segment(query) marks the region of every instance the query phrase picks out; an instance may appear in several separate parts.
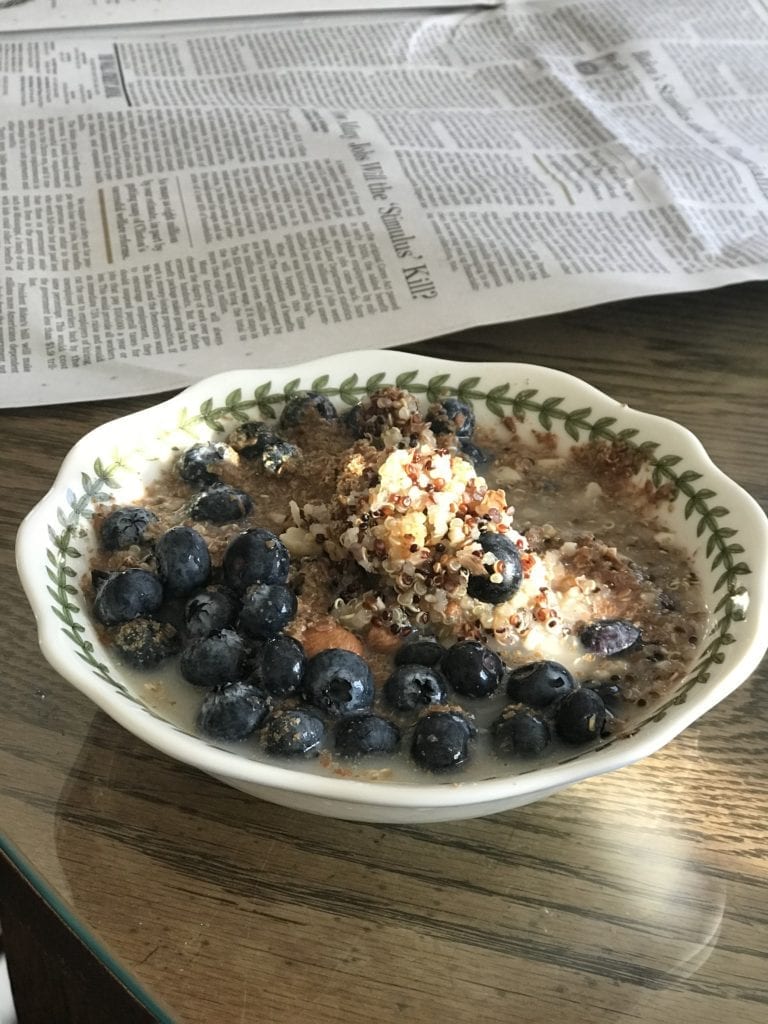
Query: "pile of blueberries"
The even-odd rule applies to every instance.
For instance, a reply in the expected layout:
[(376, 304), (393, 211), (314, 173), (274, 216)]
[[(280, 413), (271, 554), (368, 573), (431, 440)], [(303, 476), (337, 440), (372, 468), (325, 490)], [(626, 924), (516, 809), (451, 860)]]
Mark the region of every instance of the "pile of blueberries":
[[(258, 731), (266, 751), (275, 755), (310, 758), (332, 747), (341, 758), (393, 753), (400, 745), (402, 732), (412, 726), (411, 753), (417, 765), (437, 773), (465, 764), (477, 732), (472, 715), (453, 702), (458, 699), (484, 700), (505, 685), (510, 704), (490, 727), (493, 747), (504, 759), (540, 755), (556, 733), (563, 741), (581, 745), (600, 736), (620, 695), (617, 684), (577, 687), (569, 671), (552, 661), (539, 661), (508, 671), (499, 656), (479, 641), (463, 639), (446, 649), (431, 636), (416, 636), (404, 642), (395, 654), (393, 671), (384, 684), (379, 703), (389, 714), (374, 711), (375, 687), (369, 664), (356, 653), (332, 647), (308, 659), (300, 642), (285, 631), (297, 611), (297, 597), (288, 584), (290, 556), (282, 541), (268, 530), (258, 527), (239, 533), (225, 550), (219, 582), (214, 582), (207, 542), (193, 527), (176, 526), (155, 540), (153, 552), (155, 571), (134, 567), (111, 573), (94, 572), (94, 615), (111, 630), (112, 641), (122, 656), (133, 667), (150, 668), (180, 652), (180, 671), (189, 684), (206, 689), (196, 722), (202, 734), (217, 740), (240, 741)], [(117, 508), (104, 521), (101, 537), (107, 547), (140, 541), (153, 516), (145, 508)], [(592, 624), (581, 636), (586, 647), (602, 654), (619, 653), (638, 641), (638, 630), (621, 619)], [(183, 610), (178, 628), (169, 620), (176, 605)]]
[[(556, 734), (566, 743), (584, 744), (602, 735), (620, 698), (618, 685), (578, 686), (566, 668), (552, 661), (539, 661), (508, 671), (499, 656), (478, 640), (462, 640), (445, 649), (434, 637), (414, 634), (395, 652), (393, 669), (377, 700), (372, 672), (364, 657), (335, 647), (308, 658), (300, 642), (285, 631), (297, 612), (297, 596), (289, 585), (290, 555), (278, 537), (261, 526), (243, 531), (228, 544), (220, 569), (213, 569), (206, 539), (193, 527), (175, 526), (152, 541), (147, 531), (157, 520), (150, 510), (137, 506), (115, 508), (101, 523), (101, 547), (113, 552), (140, 544), (151, 549), (146, 568), (128, 568), (114, 572), (93, 571), (94, 614), (127, 664), (147, 670), (180, 653), (180, 673), (191, 685), (205, 689), (196, 724), (202, 734), (214, 740), (241, 741), (257, 732), (267, 753), (307, 759), (332, 750), (341, 758), (394, 753), (407, 731), (413, 760), (422, 768), (439, 773), (458, 768), (468, 761), (477, 730), (473, 715), (454, 702), (462, 697), (481, 702), (504, 687), (510, 702), (493, 723), (489, 732), (494, 750), (504, 759), (541, 755)], [(277, 473), (301, 452), (266, 424), (254, 422), (238, 426), (225, 443), (194, 445), (180, 456), (176, 466), (182, 478), (197, 490), (189, 505), (189, 518), (220, 523), (236, 521), (251, 512), (251, 497), (222, 482), (210, 468), (233, 448), (243, 457), (261, 460), (266, 473)], [(469, 591), (479, 600), (495, 603), (506, 600), (520, 585), (522, 574), (517, 547), (502, 534), (482, 533), (479, 544), (496, 559), (494, 569), (469, 577)], [(593, 623), (580, 636), (586, 649), (609, 657), (639, 644), (639, 630), (629, 622), (616, 619)], [(286, 405), (278, 428), (297, 426), (309, 410), (329, 421), (337, 415), (325, 397), (310, 392), (298, 395)], [(475, 420), (468, 406), (448, 398), (441, 406), (445, 423), (433, 423), (438, 433), (453, 432), (468, 446)]]

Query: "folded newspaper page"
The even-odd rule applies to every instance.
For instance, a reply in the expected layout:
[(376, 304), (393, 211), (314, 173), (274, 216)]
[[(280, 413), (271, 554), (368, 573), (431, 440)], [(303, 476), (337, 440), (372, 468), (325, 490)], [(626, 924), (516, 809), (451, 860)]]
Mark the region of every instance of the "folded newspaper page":
[[(47, 31), (56, 28), (75, 28), (94, 26), (159, 23), (211, 19), (211, 5), (200, 0), (86, 0), (0, 0), (0, 31), (40, 30)], [(398, 8), (446, 8), (466, 6), (466, 0), (225, 0), (216, 7), (216, 18), (303, 13), (319, 13), (368, 10), (379, 13)], [(472, 0), (477, 6), (495, 6), (502, 0)]]
[(148, 393), (173, 388), (225, 368), (291, 363), (318, 354), (405, 343), (480, 324), (534, 316), (625, 297), (698, 289), (766, 276), (768, 260), (768, 6), (760, 0), (645, 0), (546, 0), (493, 10), (266, 20), (202, 26), (6, 36), (0, 42), (0, 206), (4, 276), (0, 290), (0, 402), (7, 407)]

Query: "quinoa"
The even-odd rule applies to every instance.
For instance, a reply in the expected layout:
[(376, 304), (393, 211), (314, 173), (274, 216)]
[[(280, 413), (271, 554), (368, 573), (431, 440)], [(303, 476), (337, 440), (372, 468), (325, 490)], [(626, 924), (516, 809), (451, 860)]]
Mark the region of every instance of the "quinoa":
[[(147, 528), (143, 542), (123, 551), (99, 551), (90, 568), (107, 572), (128, 568), (153, 569), (153, 541), (179, 524), (194, 527), (207, 541), (216, 583), (226, 547), (240, 532), (259, 525), (275, 532), (291, 554), (290, 585), (298, 597), (298, 611), (286, 631), (300, 640), (315, 632), (344, 630), (364, 654), (379, 689), (393, 669), (393, 657), (402, 642), (414, 634), (430, 634), (447, 647), (459, 640), (477, 640), (499, 654), (510, 670), (539, 658), (561, 662), (583, 685), (617, 682), (624, 706), (610, 717), (613, 736), (631, 731), (634, 713), (673, 691), (691, 665), (707, 621), (700, 586), (687, 553), (675, 545), (661, 515), (668, 495), (648, 483), (637, 448), (600, 442), (564, 447), (555, 435), (538, 431), (530, 442), (521, 440), (519, 424), (511, 418), (473, 436), (489, 457), (480, 470), (463, 454), (458, 437), (436, 435), (414, 396), (399, 388), (382, 388), (345, 417), (329, 423), (311, 410), (304, 421), (282, 432), (301, 453), (278, 475), (270, 474), (259, 461), (234, 453), (209, 467), (214, 477), (249, 494), (253, 509), (237, 522), (220, 525), (192, 520), (189, 505), (197, 490), (179, 477), (177, 450), (140, 502), (158, 518)], [(470, 596), (468, 580), (482, 571), (498, 583), (501, 567), (479, 542), (487, 533), (502, 535), (517, 548), (522, 576), (515, 593), (495, 604)], [(607, 659), (586, 651), (578, 636), (590, 622), (616, 618), (630, 620), (643, 636), (642, 646)], [(319, 764), (338, 774), (361, 774), (324, 751)], [(502, 699), (476, 710), (482, 731), (491, 712), (510, 714)], [(94, 519), (97, 532), (110, 507), (98, 507)], [(389, 769), (376, 765), (366, 777), (389, 777)]]

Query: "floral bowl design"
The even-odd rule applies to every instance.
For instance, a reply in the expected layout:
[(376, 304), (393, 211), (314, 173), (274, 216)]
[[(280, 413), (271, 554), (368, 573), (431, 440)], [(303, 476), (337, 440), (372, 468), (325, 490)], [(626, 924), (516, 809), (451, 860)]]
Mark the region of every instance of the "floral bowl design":
[[(745, 681), (756, 667), (768, 641), (768, 523), (757, 502), (713, 465), (696, 437), (673, 421), (629, 409), (571, 375), (530, 364), (456, 363), (396, 352), (362, 351), (280, 369), (231, 371), (204, 380), (169, 400), (96, 429), (78, 443), (64, 461), (53, 487), (21, 525), (17, 542), (18, 571), (37, 620), (42, 651), (52, 667), (125, 728), (154, 747), (241, 790), (282, 805), (345, 819), (386, 822), (427, 822), (481, 816), (532, 802), (585, 778), (614, 770), (655, 752)], [(256, 417), (272, 420), (292, 393), (305, 388), (323, 392), (343, 410), (386, 383), (406, 388), (429, 402), (451, 394), (473, 403), (480, 424), (512, 415), (522, 436), (534, 429), (553, 432), (564, 446), (589, 439), (628, 444), (641, 450), (653, 485), (666, 484), (671, 496), (670, 526), (679, 542), (692, 553), (710, 611), (710, 624), (691, 671), (664, 704), (650, 708), (632, 735), (522, 773), (508, 775), (502, 764), (494, 777), (464, 783), (458, 778), (409, 784), (322, 776), (265, 762), (222, 749), (178, 727), (149, 706), (96, 634), (80, 585), (96, 545), (90, 523), (94, 504), (113, 497), (121, 504), (137, 500), (174, 447), (221, 436), (239, 422)]]

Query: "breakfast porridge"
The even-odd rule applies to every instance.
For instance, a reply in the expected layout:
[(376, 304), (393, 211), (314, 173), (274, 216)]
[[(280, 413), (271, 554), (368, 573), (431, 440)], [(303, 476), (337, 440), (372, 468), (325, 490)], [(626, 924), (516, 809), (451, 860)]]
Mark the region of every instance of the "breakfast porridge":
[(433, 773), (474, 779), (522, 769), (631, 733), (635, 716), (675, 688), (692, 664), (707, 621), (700, 586), (687, 554), (675, 546), (662, 518), (667, 494), (649, 483), (637, 448), (599, 442), (565, 446), (548, 432), (523, 442), (513, 417), (486, 431), (476, 427), (472, 407), (453, 396), (427, 406), (406, 391), (386, 386), (341, 416), (322, 394), (301, 391), (288, 400), (277, 423), (243, 422), (222, 439), (175, 451), (158, 479), (135, 506), (99, 506), (94, 521), (101, 545), (85, 585), (100, 629), (159, 712), (207, 739), (253, 756), (346, 776), (405, 781)]

